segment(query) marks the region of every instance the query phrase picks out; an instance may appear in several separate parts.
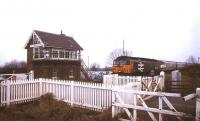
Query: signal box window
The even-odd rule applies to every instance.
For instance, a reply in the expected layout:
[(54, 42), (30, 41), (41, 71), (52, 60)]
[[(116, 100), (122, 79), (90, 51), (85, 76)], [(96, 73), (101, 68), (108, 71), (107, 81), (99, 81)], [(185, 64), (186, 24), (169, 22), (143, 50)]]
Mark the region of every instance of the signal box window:
[(67, 52), (69, 51), (65, 52), (65, 58), (69, 58), (69, 52)]
[(52, 75), (52, 79), (57, 79), (57, 71), (54, 69), (53, 68)]
[(53, 58), (58, 58), (58, 51), (54, 50), (53, 51)]
[(74, 78), (74, 74), (73, 69), (70, 69), (69, 74), (69, 78)]
[(60, 51), (59, 56), (60, 58), (64, 58), (64, 51)]
[(34, 58), (39, 58), (39, 48), (34, 48)]

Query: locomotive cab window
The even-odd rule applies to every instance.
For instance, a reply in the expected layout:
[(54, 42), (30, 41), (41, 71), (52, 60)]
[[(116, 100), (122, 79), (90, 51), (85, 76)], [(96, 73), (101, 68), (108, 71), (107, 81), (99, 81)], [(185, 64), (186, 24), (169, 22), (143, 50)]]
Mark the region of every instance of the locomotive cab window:
[(114, 61), (114, 63), (112, 64), (116, 65), (121, 64), (119, 65), (124, 65), (129, 64), (127, 60), (122, 60), (118, 61)]
[(115, 65), (119, 64), (118, 61), (113, 61), (114, 66)]
[(121, 65), (125, 65), (129, 63), (128, 62), (127, 60), (121, 60), (120, 63)]

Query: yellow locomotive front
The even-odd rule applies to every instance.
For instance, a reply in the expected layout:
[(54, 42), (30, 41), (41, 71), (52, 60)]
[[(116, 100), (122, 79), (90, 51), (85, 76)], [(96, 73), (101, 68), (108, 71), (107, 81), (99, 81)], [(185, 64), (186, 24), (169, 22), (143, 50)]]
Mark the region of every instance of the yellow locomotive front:
[(129, 74), (133, 73), (133, 67), (134, 67), (132, 62), (131, 64), (129, 60), (116, 60), (113, 62), (112, 71), (114, 74)]

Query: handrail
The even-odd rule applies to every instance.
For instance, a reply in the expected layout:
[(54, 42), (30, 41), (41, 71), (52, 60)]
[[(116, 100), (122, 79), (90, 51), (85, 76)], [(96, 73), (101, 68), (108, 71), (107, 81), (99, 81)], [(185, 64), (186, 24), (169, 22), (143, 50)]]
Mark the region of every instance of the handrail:
[(83, 74), (84, 72), (89, 80), (90, 80), (90, 76), (88, 75), (91, 75), (91, 72), (90, 72), (88, 67), (87, 66), (84, 62), (82, 58), (81, 60), (81, 67), (82, 69), (80, 70), (84, 71)]

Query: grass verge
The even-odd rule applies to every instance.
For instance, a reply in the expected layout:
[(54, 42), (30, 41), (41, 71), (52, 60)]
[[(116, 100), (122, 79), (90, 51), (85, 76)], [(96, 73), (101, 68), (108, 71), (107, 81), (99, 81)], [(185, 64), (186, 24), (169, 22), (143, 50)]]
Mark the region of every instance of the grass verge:
[(41, 95), (40, 101), (35, 101), (24, 104), (15, 105), (11, 105), (8, 107), (1, 108), (0, 113), (0, 121), (116, 121), (117, 119), (118, 118), (112, 119), (111, 110), (106, 111), (102, 113), (97, 112), (85, 109), (80, 108), (72, 107), (64, 102), (55, 100), (52, 94), (47, 94), (42, 96)]

